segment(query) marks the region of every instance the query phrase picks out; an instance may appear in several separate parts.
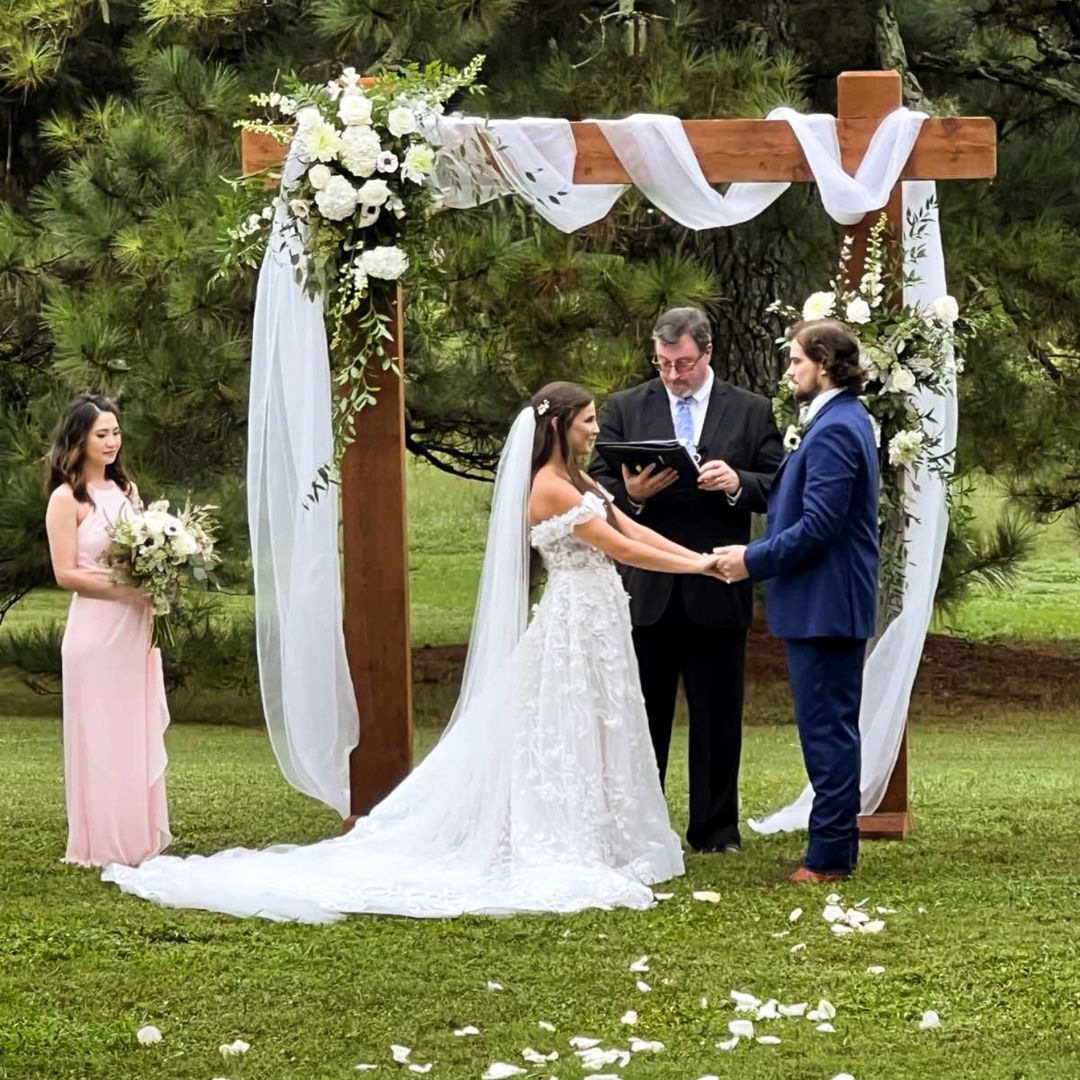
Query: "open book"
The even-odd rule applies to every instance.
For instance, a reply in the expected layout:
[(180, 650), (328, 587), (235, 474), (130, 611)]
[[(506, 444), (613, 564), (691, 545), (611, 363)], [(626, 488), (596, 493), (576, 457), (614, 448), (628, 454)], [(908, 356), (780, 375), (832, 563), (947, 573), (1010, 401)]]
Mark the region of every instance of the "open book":
[(670, 468), (675, 469), (680, 475), (679, 483), (690, 483), (696, 485), (699, 467), (693, 454), (678, 439), (664, 440), (647, 440), (635, 442), (597, 442), (594, 447), (596, 451), (618, 476), (622, 476), (621, 469), (624, 464), (632, 474), (641, 472), (650, 464), (655, 465), (654, 474)]

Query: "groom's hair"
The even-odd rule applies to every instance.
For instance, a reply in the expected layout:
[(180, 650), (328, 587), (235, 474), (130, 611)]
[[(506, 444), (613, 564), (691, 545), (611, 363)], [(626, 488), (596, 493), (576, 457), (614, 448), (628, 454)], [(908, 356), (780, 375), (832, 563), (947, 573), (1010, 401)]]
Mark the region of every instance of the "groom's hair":
[(688, 306), (669, 309), (660, 315), (655, 324), (651, 335), (654, 342), (669, 346), (676, 345), (684, 334), (690, 334), (701, 353), (712, 343), (712, 331), (707, 315), (700, 309)]
[(826, 373), (837, 388), (861, 393), (867, 372), (859, 364), (860, 348), (859, 341), (852, 330), (845, 324), (837, 320), (821, 319), (799, 322), (788, 328), (784, 335), (788, 342), (797, 341), (803, 351), (812, 361), (822, 364)]

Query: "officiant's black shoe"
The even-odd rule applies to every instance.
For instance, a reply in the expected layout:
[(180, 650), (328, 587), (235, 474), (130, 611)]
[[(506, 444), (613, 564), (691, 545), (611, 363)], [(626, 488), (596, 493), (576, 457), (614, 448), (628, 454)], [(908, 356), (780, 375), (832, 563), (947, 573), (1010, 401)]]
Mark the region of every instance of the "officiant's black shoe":
[(728, 842), (720, 844), (712, 845), (697, 849), (698, 853), (718, 853), (727, 855), (738, 854), (742, 852), (741, 844), (737, 842)]

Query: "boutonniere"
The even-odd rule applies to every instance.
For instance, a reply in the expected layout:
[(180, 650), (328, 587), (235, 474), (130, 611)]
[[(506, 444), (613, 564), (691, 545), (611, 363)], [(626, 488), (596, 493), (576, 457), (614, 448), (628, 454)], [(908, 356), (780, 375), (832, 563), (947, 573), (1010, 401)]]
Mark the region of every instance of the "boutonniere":
[(802, 437), (802, 425), (790, 424), (787, 429), (783, 437), (783, 445), (786, 452), (791, 453), (798, 449), (801, 443)]

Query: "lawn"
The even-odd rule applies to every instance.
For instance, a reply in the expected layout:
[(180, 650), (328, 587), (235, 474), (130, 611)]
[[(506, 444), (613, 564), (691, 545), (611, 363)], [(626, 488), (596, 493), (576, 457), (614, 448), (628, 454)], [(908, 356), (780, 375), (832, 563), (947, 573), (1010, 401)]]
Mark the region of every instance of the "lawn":
[[(827, 889), (777, 886), (784, 860), (797, 857), (801, 842), (794, 836), (751, 839), (742, 857), (690, 856), (687, 875), (653, 911), (424, 922), (358, 916), (331, 927), (306, 927), (155, 908), (100, 883), (94, 873), (60, 864), (64, 835), (59, 724), (9, 716), (0, 726), (0, 896), (0, 1077), (95, 1080), (326, 1080), (356, 1076), (355, 1064), (379, 1064), (374, 1076), (413, 1075), (390, 1060), (390, 1044), (412, 1046), (414, 1062), (434, 1064), (431, 1077), (478, 1078), (496, 1060), (523, 1065), (521, 1050), (558, 1051), (561, 1059), (530, 1075), (575, 1080), (584, 1075), (566, 1040), (581, 1034), (624, 1048), (631, 1034), (666, 1044), (660, 1053), (638, 1053), (627, 1068), (604, 1070), (622, 1078), (828, 1080), (845, 1071), (860, 1080), (1062, 1078), (1080, 1075), (1080, 940), (1075, 929), (1080, 844), (1075, 827), (1079, 716), (1072, 712), (1042, 717), (1003, 714), (976, 722), (915, 723), (911, 742), (917, 831), (905, 844), (869, 844), (845, 900), (896, 909), (879, 935), (836, 938), (820, 915)], [(334, 830), (333, 815), (286, 787), (258, 730), (185, 724), (170, 731), (169, 790), (177, 853), (317, 838)], [(794, 793), (802, 776), (792, 728), (750, 727), (745, 752), (744, 809), (757, 814)], [(733, 1018), (732, 988), (789, 1003), (827, 998), (836, 1008), (835, 1034), (818, 1033), (807, 1019), (758, 1022), (758, 1032), (779, 1034), (781, 1045), (743, 1043), (728, 1053), (715, 1048)], [(216, 1048), (239, 1037), (252, 1044), (247, 1057), (224, 1062)], [(671, 792), (674, 820), (685, 819), (684, 773), (679, 770)], [(140, 1048), (133, 1033), (145, 1023), (161, 1028), (165, 1042)], [(941, 1015), (941, 1028), (920, 1032), (917, 1021), (930, 1008)], [(692, 889), (718, 892), (716, 904), (691, 899)], [(628, 965), (647, 954), (650, 972), (635, 976)], [(629, 1008), (640, 1014), (633, 1030), (619, 1022)], [(467, 1023), (480, 1028), (480, 1036), (453, 1037)], [(793, 926), (787, 916), (797, 904), (806, 912)]]

